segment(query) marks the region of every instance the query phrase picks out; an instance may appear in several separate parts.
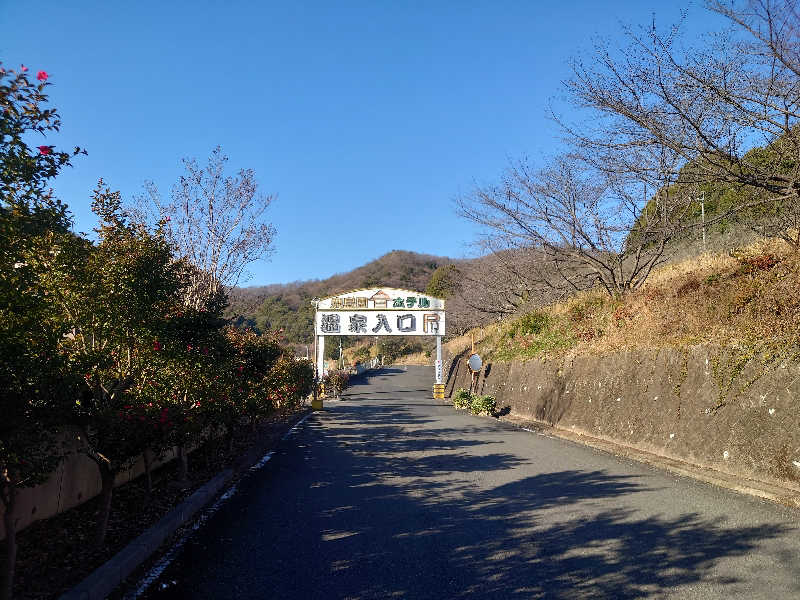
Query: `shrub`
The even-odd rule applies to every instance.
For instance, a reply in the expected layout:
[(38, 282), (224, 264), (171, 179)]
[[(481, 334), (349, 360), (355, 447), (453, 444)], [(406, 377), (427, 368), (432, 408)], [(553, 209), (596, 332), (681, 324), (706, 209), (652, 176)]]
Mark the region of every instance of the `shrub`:
[(369, 346), (362, 346), (354, 351), (353, 356), (354, 360), (358, 362), (363, 363), (367, 362), (371, 358)]
[(541, 312), (536, 312), (525, 315), (503, 327), (503, 332), (499, 341), (499, 346), (494, 353), (494, 358), (499, 360), (508, 361), (519, 359), (528, 359), (540, 356), (542, 354), (573, 346), (577, 340), (574, 330), (574, 321), (570, 320), (568, 316), (558, 317)]
[(540, 312), (535, 312), (524, 315), (515, 322), (515, 330), (519, 333), (525, 335), (536, 335), (542, 333), (550, 324), (550, 318), (547, 314)]
[(776, 254), (768, 253), (754, 256), (738, 256), (736, 257), (740, 265), (738, 272), (742, 274), (746, 274), (751, 276), (755, 275), (758, 271), (770, 270), (782, 261)]
[(314, 375), (313, 364), (307, 359), (297, 359), (285, 353), (275, 364), (270, 371), (266, 379), (269, 391), (268, 396), (273, 406), (279, 409), (296, 409), (302, 402), (313, 390), (313, 379)]
[(347, 388), (349, 380), (349, 375), (346, 371), (340, 370), (333, 371), (324, 377), (323, 381), (325, 385), (326, 393), (331, 393), (337, 397)]
[(465, 409), (470, 407), (471, 401), (471, 396), (470, 392), (463, 388), (457, 390), (453, 397), (453, 404), (455, 408), (460, 409)]
[(490, 395), (472, 395), (472, 396), (469, 406), (470, 413), (477, 415), (484, 414), (491, 416), (494, 414), (496, 407), (496, 398)]
[(423, 351), (423, 347), (421, 342), (397, 336), (399, 337), (392, 337), (382, 338), (378, 345), (378, 354), (383, 356), (386, 363), (391, 364), (400, 357)]

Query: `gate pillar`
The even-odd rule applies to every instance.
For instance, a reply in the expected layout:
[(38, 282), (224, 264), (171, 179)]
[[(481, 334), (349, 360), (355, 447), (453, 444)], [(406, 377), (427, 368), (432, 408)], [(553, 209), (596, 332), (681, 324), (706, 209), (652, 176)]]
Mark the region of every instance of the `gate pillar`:
[(433, 395), (434, 399), (445, 399), (444, 391), (445, 385), (443, 381), (442, 345), (442, 336), (438, 335), (436, 337), (436, 350), (435, 373), (435, 382), (433, 386)]

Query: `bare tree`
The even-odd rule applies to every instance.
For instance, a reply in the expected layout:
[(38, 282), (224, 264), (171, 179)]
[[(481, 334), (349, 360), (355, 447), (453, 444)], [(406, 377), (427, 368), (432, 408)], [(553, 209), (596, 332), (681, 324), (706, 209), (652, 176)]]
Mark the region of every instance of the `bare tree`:
[(556, 299), (562, 294), (550, 284), (555, 275), (548, 259), (542, 252), (521, 247), (515, 248), (499, 249), (497, 244), (489, 244), (489, 239), (480, 239), (476, 245), (484, 255), (465, 264), (459, 269), (460, 281), (454, 295), (458, 297), (470, 311), (481, 313), (497, 318), (516, 313), (528, 307), (540, 305)]
[(274, 196), (259, 194), (254, 170), (244, 168), (232, 177), (225, 174), (227, 159), (219, 146), (212, 151), (207, 165), (201, 167), (195, 159), (184, 159), (185, 173), (172, 188), (170, 201), (165, 203), (153, 182), (146, 183), (147, 200), (139, 203), (139, 213), (145, 211), (153, 217), (164, 222), (169, 240), (188, 265), (190, 282), (184, 301), (187, 307), (200, 308), (210, 298), (218, 295), (239, 282), (249, 264), (272, 254), (275, 229), (265, 218), (265, 214)]
[(599, 284), (612, 296), (640, 287), (655, 266), (666, 260), (667, 243), (685, 230), (692, 200), (689, 186), (650, 186), (645, 178), (633, 178), (620, 167), (602, 172), (592, 167), (583, 157), (565, 156), (554, 160), (549, 167), (536, 171), (523, 160), (511, 165), (500, 184), (478, 188), (456, 200), (460, 214), (485, 228), (481, 244), (491, 255), (488, 277), (496, 297), (502, 298), (496, 309), (501, 312), (514, 312), (520, 304), (549, 300)]
[(797, 6), (791, 0), (760, 0), (738, 1), (708, 0), (709, 9), (727, 18), (731, 27), (709, 38), (700, 48), (683, 48), (680, 44), (680, 24), (663, 33), (654, 26), (641, 33), (626, 30), (631, 44), (622, 51), (599, 45), (592, 60), (575, 62), (566, 86), (575, 106), (592, 111), (593, 125), (573, 126), (559, 118), (572, 139), (599, 169), (607, 163), (643, 178), (653, 178), (646, 165), (657, 164), (652, 158), (661, 156), (659, 177), (669, 186), (680, 182), (687, 185), (724, 184), (739, 195), (728, 212), (739, 211), (753, 227), (782, 237), (800, 251), (800, 131), (796, 125), (800, 114), (800, 45)]

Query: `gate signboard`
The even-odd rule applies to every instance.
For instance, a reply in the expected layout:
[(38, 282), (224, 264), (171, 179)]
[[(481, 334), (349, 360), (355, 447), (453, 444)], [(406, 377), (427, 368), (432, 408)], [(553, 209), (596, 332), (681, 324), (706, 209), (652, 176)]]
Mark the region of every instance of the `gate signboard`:
[(437, 343), (437, 357), (436, 384), (442, 388), (441, 351), (441, 341), (445, 333), (445, 300), (410, 290), (384, 287), (357, 290), (321, 299), (317, 302), (314, 323), (317, 342), (318, 372), (324, 375), (324, 339), (328, 336), (435, 336)]
[(325, 336), (345, 335), (350, 336), (399, 335), (428, 336), (441, 336), (445, 334), (445, 321), (444, 300), (415, 292), (393, 288), (375, 288), (350, 292), (333, 297), (322, 299), (318, 304), (315, 320), (316, 335)]

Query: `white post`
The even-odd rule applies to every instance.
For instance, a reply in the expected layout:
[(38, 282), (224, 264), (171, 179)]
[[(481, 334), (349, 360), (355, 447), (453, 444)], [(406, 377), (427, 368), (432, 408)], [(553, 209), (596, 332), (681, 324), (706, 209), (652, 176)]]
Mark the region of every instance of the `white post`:
[(444, 399), (443, 365), (442, 360), (442, 335), (436, 335), (436, 350), (435, 373), (435, 382), (433, 386), (433, 399)]
[(325, 353), (325, 336), (318, 336), (317, 361), (317, 372), (320, 379), (325, 376), (325, 361), (324, 357)]
[(436, 335), (436, 379), (435, 383), (439, 384), (443, 383), (442, 354), (442, 336)]

